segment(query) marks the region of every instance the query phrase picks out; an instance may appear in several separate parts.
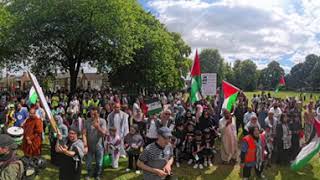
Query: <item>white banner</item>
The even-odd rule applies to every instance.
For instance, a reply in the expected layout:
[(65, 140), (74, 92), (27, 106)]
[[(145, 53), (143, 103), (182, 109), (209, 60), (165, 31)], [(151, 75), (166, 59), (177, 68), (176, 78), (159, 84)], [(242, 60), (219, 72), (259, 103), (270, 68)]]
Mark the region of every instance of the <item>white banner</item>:
[(202, 94), (205, 98), (205, 96), (212, 96), (216, 94), (217, 84), (217, 74), (215, 73), (203, 73), (202, 75), (201, 73), (202, 79), (202, 87), (201, 92), (202, 90)]

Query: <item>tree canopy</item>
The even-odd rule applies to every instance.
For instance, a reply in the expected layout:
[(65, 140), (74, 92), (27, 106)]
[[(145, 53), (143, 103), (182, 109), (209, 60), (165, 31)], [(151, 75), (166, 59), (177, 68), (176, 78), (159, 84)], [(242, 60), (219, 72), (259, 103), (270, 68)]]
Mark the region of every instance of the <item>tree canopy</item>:
[(21, 0), (9, 0), (5, 6), (5, 10), (15, 18), (9, 31), (6, 35), (6, 42), (1, 41), (1, 46), (11, 50), (10, 56), (2, 56), (3, 59), (10, 60), (11, 64), (15, 66), (22, 63), (28, 65), (42, 73), (57, 69), (69, 72), (71, 78), (70, 89), (75, 92), (76, 82), (76, 78), (82, 65), (88, 64), (99, 69), (99, 71), (108, 72), (112, 75), (127, 73), (127, 79), (116, 79), (125, 81), (132, 80), (135, 82), (139, 81), (141, 87), (176, 88), (181, 85), (179, 67), (184, 73), (190, 64), (186, 57), (190, 54), (191, 48), (184, 43), (179, 34), (173, 33), (169, 33), (161, 23), (153, 16), (149, 13), (145, 12), (136, 0), (110, 0), (106, 1), (96, 0), (53, 0), (43, 1), (31, 0), (27, 1)]
[(222, 81), (224, 77), (223, 68), (224, 64), (224, 60), (219, 53), (220, 52), (216, 49), (203, 49), (199, 55), (201, 67), (201, 72), (204, 73), (217, 73), (218, 77), (217, 78), (220, 83)]
[(273, 61), (269, 63), (266, 68), (262, 69), (259, 76), (259, 84), (261, 89), (266, 89), (275, 88), (277, 85), (282, 74), (283, 76), (284, 74), (284, 69), (280, 67), (280, 65), (278, 62), (274, 61)]
[[(138, 89), (161, 90), (178, 90), (184, 86), (181, 76), (186, 76), (190, 70), (192, 61), (188, 58), (192, 49), (184, 42), (180, 34), (168, 31), (151, 13), (146, 12), (136, 0), (48, 0), (44, 1), (32, 0), (7, 0), (0, 3), (0, 66), (15, 67), (19, 65), (29, 66), (37, 74), (44, 76), (51, 76), (56, 70), (68, 72), (71, 78), (70, 88), (73, 93), (76, 89), (76, 79), (82, 65), (88, 64), (103, 73), (107, 72), (113, 85), (126, 88), (131, 87)], [(238, 60), (233, 62), (233, 66), (224, 60), (217, 49), (203, 49), (200, 54), (202, 73), (218, 73), (218, 86), (223, 79), (229, 81), (244, 90), (254, 90), (258, 87), (262, 89), (271, 89), (276, 87), (280, 76), (285, 73), (278, 62), (274, 61), (270, 62), (266, 68), (259, 70), (252, 60)], [(304, 63), (296, 64), (286, 76), (287, 89), (299, 89), (305, 87), (317, 90), (320, 84), (320, 57), (310, 53)]]
[(302, 63), (297, 64), (293, 66), (290, 72), (291, 73), (287, 75), (287, 85), (289, 89), (304, 89), (315, 90), (319, 90), (320, 80), (319, 76), (320, 64), (320, 57), (316, 55), (312, 54), (311, 54), (307, 56), (306, 55), (305, 61)]

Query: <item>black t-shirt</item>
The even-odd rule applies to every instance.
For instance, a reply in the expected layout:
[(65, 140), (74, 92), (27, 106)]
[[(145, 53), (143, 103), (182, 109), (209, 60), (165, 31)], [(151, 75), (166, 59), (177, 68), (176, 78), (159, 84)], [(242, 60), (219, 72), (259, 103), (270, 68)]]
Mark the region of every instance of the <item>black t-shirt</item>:
[(193, 151), (198, 151), (200, 148), (205, 146), (205, 141), (204, 143), (203, 139), (197, 140), (198, 139), (194, 139), (193, 142)]

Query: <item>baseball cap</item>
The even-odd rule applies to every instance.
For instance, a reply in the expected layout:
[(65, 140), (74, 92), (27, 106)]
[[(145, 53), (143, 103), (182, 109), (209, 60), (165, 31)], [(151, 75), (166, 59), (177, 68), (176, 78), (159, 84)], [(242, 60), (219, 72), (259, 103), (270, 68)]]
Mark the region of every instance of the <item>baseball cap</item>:
[(158, 135), (159, 135), (165, 138), (171, 138), (172, 136), (171, 130), (169, 128), (165, 127), (161, 127), (158, 131)]

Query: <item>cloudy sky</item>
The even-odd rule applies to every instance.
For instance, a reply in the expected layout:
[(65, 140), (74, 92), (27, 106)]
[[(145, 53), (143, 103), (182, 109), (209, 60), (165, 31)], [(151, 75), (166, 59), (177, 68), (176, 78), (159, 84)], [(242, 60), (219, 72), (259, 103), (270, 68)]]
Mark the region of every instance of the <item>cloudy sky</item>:
[(250, 59), (254, 60), (260, 69), (265, 67), (271, 60), (277, 60), (288, 73), (290, 68), (297, 63), (304, 61), (304, 57), (311, 53), (320, 53), (320, 0), (139, 0), (143, 7), (148, 11), (152, 12), (161, 22), (165, 24), (170, 31), (179, 32), (187, 43), (192, 47), (194, 53), (195, 49), (212, 48), (217, 48), (227, 61), (232, 62), (236, 59)]

